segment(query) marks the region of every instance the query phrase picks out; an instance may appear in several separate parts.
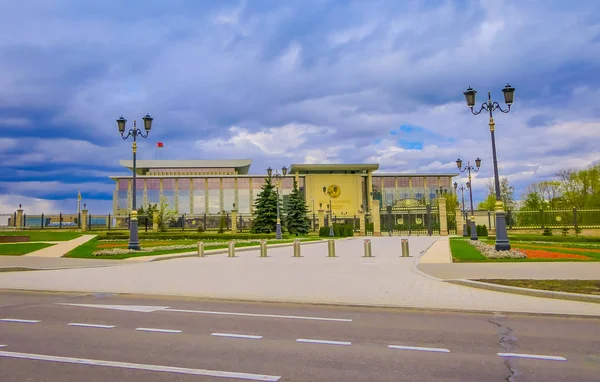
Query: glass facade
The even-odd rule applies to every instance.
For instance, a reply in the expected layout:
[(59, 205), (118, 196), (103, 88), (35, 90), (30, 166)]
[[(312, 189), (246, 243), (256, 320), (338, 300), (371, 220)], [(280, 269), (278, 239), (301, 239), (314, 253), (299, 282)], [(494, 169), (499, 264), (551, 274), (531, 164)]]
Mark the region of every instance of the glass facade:
[(228, 212), (234, 209), (233, 205), (236, 203), (235, 198), (235, 179), (231, 178), (223, 178), (223, 209)]
[(192, 214), (206, 214), (206, 190), (205, 192), (206, 179), (202, 178), (195, 178), (192, 180), (193, 184), (193, 209)]
[(244, 214), (248, 214), (251, 212), (250, 185), (250, 179), (246, 178), (238, 178), (237, 183), (238, 181), (238, 201), (237, 206), (239, 213)]
[(220, 191), (221, 179), (219, 178), (207, 178), (208, 186), (208, 213), (212, 214), (216, 214), (222, 212), (221, 203)]
[(190, 179), (186, 178), (180, 178), (177, 180), (178, 200), (178, 204), (177, 209), (179, 214), (189, 214), (193, 211), (190, 211)]
[(160, 204), (160, 179), (146, 179), (147, 197), (147, 203), (150, 204)]
[(162, 197), (167, 205), (169, 209), (176, 209), (177, 207), (175, 196), (175, 178), (166, 178), (162, 180)]

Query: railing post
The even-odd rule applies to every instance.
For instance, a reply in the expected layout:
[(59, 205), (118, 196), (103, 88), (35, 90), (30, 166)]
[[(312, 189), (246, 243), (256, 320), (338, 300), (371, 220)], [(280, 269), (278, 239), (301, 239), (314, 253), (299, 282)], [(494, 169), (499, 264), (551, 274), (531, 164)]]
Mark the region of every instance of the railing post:
[(243, 225), (243, 220), (241, 215), (240, 213), (239, 219), (238, 232), (244, 232), (242, 231)]
[(91, 225), (92, 227), (91, 223), (92, 219), (92, 215), (89, 215), (88, 220), (87, 230), (91, 230)]
[(77, 217), (78, 223), (78, 227), (80, 230), (82, 226), (81, 219), (81, 212), (78, 212), (78, 219)]
[(544, 216), (543, 209), (540, 209), (540, 214), (541, 228), (543, 231), (544, 227)]
[(131, 221), (131, 214), (128, 214), (128, 228), (130, 231), (131, 227), (130, 229)]
[(512, 229), (512, 210), (508, 209), (507, 214), (508, 219), (508, 223), (509, 229), (513, 230)]
[(25, 214), (23, 214), (23, 221), (22, 228), (25, 228), (26, 226), (26, 221), (27, 215)]
[(182, 214), (182, 220), (181, 218), (182, 224), (182, 231), (184, 231), (185, 225), (185, 214), (186, 213)]
[(111, 228), (111, 214), (108, 214), (107, 223), (107, 229), (110, 230)]
[(43, 229), (44, 227), (44, 215), (42, 212), (41, 217), (41, 227), (39, 228)]
[(62, 213), (59, 213), (59, 229), (62, 228), (62, 222), (63, 218), (62, 217)]

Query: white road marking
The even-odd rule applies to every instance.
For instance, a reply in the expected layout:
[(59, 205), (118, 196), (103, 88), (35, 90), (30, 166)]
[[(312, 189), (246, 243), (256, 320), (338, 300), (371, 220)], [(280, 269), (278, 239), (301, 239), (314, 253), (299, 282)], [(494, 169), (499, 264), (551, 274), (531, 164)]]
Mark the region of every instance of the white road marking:
[(68, 326), (86, 327), (95, 328), (101, 328), (110, 329), (116, 327), (113, 325), (108, 325), (96, 324), (76, 323), (69, 323)]
[(152, 306), (130, 305), (113, 305), (91, 304), (83, 304), (61, 303), (56, 304), (62, 305), (80, 307), (97, 308), (117, 310), (128, 311), (140, 312), (149, 313), (169, 308), (165, 306)]
[(529, 354), (511, 353), (497, 353), (499, 356), (504, 357), (529, 358), (527, 359), (531, 359), (550, 360), (559, 361), (566, 361), (566, 358), (558, 356), (536, 355)]
[(268, 314), (239, 313), (233, 312), (206, 311), (193, 310), (175, 309), (171, 309), (169, 308), (162, 311), (169, 312), (196, 313), (201, 314), (223, 315), (256, 317), (275, 318), (295, 319), (314, 320), (325, 321), (348, 322), (352, 322), (352, 319), (330, 318), (319, 317), (303, 316), (278, 315)]
[(391, 345), (388, 345), (388, 348), (392, 349), (407, 350), (423, 351), (434, 352), (440, 352), (447, 353), (451, 352), (447, 349), (441, 348), (417, 347), (409, 346)]
[(0, 357), (14, 358), (55, 362), (109, 367), (150, 371), (174, 373), (181, 374), (243, 379), (243, 380), (264, 381), (277, 381), (282, 377), (276, 376), (255, 374), (223, 371), (166, 366), (146, 364), (131, 363), (110, 361), (79, 358), (65, 357), (26, 353), (0, 351)]
[(262, 337), (263, 336), (249, 335), (238, 334), (220, 333), (213, 333), (210, 335), (214, 336), (227, 337), (237, 338), (256, 339), (261, 339)]
[(180, 333), (183, 331), (181, 330), (164, 329), (150, 328), (137, 328), (134, 330), (139, 331), (155, 332), (170, 333)]
[(4, 319), (0, 319), (0, 321), (5, 322), (26, 323), (38, 323), (42, 321), (38, 320), (34, 320), (18, 319), (6, 318)]
[(310, 339), (297, 339), (296, 342), (309, 343), (323, 344), (336, 345), (342, 345), (347, 346), (351, 345), (351, 342), (335, 341), (322, 340)]

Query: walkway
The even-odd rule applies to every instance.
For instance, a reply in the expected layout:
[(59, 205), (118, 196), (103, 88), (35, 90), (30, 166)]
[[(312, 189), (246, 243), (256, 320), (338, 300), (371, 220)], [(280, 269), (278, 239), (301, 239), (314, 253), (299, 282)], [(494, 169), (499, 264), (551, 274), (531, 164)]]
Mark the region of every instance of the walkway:
[(533, 297), (478, 289), (447, 283), (418, 271), (416, 267), (422, 252), (436, 241), (435, 237), (409, 237), (411, 258), (401, 258), (400, 237), (371, 237), (373, 258), (363, 258), (363, 239), (336, 241), (337, 258), (327, 258), (327, 243), (302, 246), (302, 258), (292, 258), (293, 248), (269, 249), (269, 257), (260, 259), (258, 250), (239, 253), (237, 258), (229, 258), (225, 255), (215, 255), (202, 258), (186, 258), (146, 263), (130, 263), (123, 266), (29, 272), (12, 272), (0, 274), (0, 288), (19, 289), (191, 296), (209, 298), (356, 305), (507, 312), (545, 313), (600, 316), (600, 304)]
[(96, 235), (83, 235), (79, 237), (68, 241), (61, 242), (57, 244), (23, 255), (29, 257), (40, 257), (59, 258), (63, 256), (72, 250), (96, 237)]

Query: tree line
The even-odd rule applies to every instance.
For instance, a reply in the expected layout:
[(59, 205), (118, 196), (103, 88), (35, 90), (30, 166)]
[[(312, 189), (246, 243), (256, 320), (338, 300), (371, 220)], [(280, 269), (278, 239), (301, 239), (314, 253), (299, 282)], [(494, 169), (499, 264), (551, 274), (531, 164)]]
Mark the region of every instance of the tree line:
[[(563, 169), (556, 173), (554, 179), (531, 183), (522, 194), (520, 208), (528, 210), (553, 209), (593, 209), (600, 208), (600, 164), (596, 164), (584, 169), (579, 170), (573, 169)], [(506, 209), (515, 209), (516, 205), (514, 187), (510, 185), (506, 178), (501, 178), (501, 195)], [(478, 209), (494, 211), (495, 193), (493, 179), (487, 184), (488, 192), (486, 199), (478, 205)]]

